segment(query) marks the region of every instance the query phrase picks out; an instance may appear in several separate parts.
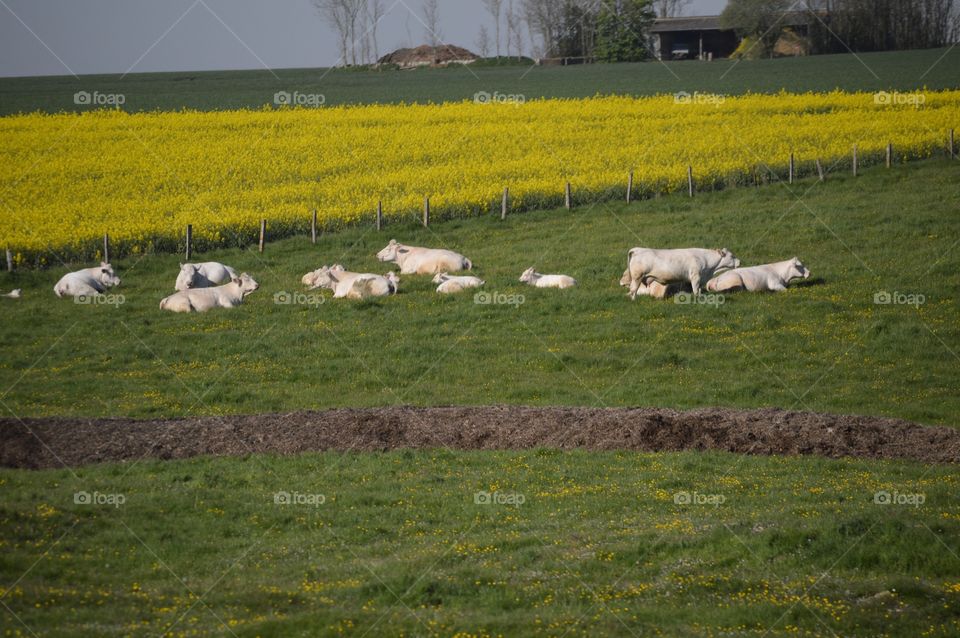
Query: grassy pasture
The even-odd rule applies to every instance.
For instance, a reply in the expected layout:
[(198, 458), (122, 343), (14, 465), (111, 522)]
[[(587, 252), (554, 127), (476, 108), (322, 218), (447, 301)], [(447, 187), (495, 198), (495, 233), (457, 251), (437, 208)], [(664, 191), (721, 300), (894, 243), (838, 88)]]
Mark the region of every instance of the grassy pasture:
[[(0, 513), (3, 626), (16, 635), (73, 636), (315, 636), (677, 635), (692, 636), (951, 636), (960, 631), (958, 475), (953, 468), (904, 463), (701, 454), (561, 453), (552, 451), (462, 453), (440, 451), (375, 454), (318, 454), (136, 463), (39, 472), (0, 470), (4, 498)], [(477, 492), (497, 493), (510, 504), (476, 504)], [(900, 504), (878, 505), (876, 493), (889, 492)], [(89, 493), (94, 504), (74, 503), (79, 492)], [(275, 504), (286, 491), (292, 504)]]
[(471, 100), (478, 91), (523, 95), (527, 100), (543, 97), (589, 97), (598, 94), (648, 95), (698, 91), (725, 94), (824, 91), (840, 88), (850, 91), (945, 89), (960, 87), (960, 49), (933, 49), (915, 51), (833, 55), (737, 62), (725, 59), (703, 64), (696, 61), (560, 67), (530, 67), (518, 66), (435, 69), (408, 71), (352, 71), (321, 69), (303, 69), (133, 74), (122, 78), (118, 75), (67, 76), (0, 79), (0, 115), (37, 111), (54, 112), (87, 109), (73, 103), (76, 91), (124, 94), (126, 111), (153, 110), (258, 108), (272, 103), (277, 91), (323, 94), (327, 106), (346, 104), (458, 101)]
[[(960, 412), (960, 323), (956, 320), (960, 288), (957, 203), (960, 163), (935, 160), (890, 168), (872, 167), (855, 179), (838, 166), (823, 185), (810, 181), (640, 201), (536, 212), (509, 217), (487, 216), (443, 222), (425, 229), (413, 222), (391, 225), (379, 234), (371, 226), (323, 236), (315, 247), (303, 236), (270, 243), (263, 255), (241, 248), (199, 254), (198, 259), (220, 260), (252, 273), (262, 286), (241, 308), (191, 317), (158, 311), (158, 300), (172, 291), (179, 257), (161, 254), (120, 261), (122, 306), (80, 305), (53, 297), (52, 286), (66, 268), (0, 274), (0, 289), (24, 288), (23, 300), (2, 300), (0, 383), (4, 408), (15, 415), (163, 416), (262, 412), (342, 406), (477, 404), (778, 407), (895, 416), (932, 424), (957, 425)], [(812, 278), (779, 295), (730, 295), (714, 306), (628, 299), (618, 284), (627, 250), (633, 246), (727, 246), (749, 265), (799, 256), (813, 271)], [(403, 277), (399, 296), (365, 303), (297, 297), (292, 304), (276, 303), (275, 294), (299, 292), (302, 273), (335, 261), (361, 271), (386, 272), (374, 255), (392, 236), (408, 244), (452, 246), (472, 258), (489, 294), (509, 303), (475, 303), (473, 295), (437, 296), (428, 277)], [(575, 276), (581, 285), (566, 291), (532, 289), (517, 282), (520, 273), (528, 266)], [(922, 304), (874, 304), (874, 295), (883, 292), (922, 296)]]

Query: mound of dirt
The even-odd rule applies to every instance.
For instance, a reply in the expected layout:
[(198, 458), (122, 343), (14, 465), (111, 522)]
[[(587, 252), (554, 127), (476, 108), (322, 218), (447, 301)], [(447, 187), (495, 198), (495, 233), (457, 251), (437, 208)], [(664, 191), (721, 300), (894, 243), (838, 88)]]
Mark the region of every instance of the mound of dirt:
[(0, 419), (0, 465), (15, 468), (49, 468), (150, 458), (171, 459), (207, 455), (242, 455), (262, 452), (288, 454), (326, 450), (380, 451), (398, 449), (448, 448), (462, 450), (498, 450), (539, 448), (648, 451), (715, 450), (758, 455), (809, 455), (913, 460), (942, 463), (960, 463), (960, 429), (924, 426), (897, 419), (784, 411), (777, 409), (741, 410), (711, 408), (688, 411), (644, 408), (540, 408), (509, 406), (468, 407), (337, 409), (316, 412), (155, 420), (56, 418)]

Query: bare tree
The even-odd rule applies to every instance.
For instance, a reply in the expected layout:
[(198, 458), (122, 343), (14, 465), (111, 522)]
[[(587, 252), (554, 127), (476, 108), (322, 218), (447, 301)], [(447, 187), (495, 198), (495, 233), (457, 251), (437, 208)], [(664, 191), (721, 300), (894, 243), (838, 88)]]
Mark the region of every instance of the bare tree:
[(490, 47), (490, 40), (488, 31), (486, 25), (481, 25), (476, 39), (475, 43), (480, 53), (481, 57), (488, 58)]
[(502, 5), (502, 0), (483, 0), (483, 4), (494, 19), (495, 29), (495, 48), (497, 57), (499, 57), (501, 52), (500, 45), (501, 39), (500, 20)]
[(441, 43), (442, 39), (440, 28), (439, 0), (424, 0), (422, 5), (425, 33), (430, 45), (436, 47)]
[(557, 30), (562, 26), (563, 13), (567, 6), (574, 4), (573, 2), (560, 3), (555, 0), (521, 0), (521, 8), (523, 12), (523, 16), (527, 23), (531, 32), (531, 43), (533, 47), (533, 33), (537, 34), (542, 42), (541, 48), (545, 53), (553, 48), (557, 38)]
[(373, 59), (374, 63), (380, 58), (377, 36), (377, 31), (380, 21), (384, 14), (384, 0), (367, 0), (365, 7), (365, 15), (369, 26), (367, 30), (372, 45)]
[(344, 0), (312, 0), (312, 4), (321, 16), (335, 31), (337, 35), (340, 52), (340, 60), (345, 64), (348, 57), (348, 45), (350, 37), (348, 13)]
[(514, 0), (510, 0), (505, 17), (507, 32), (507, 56), (509, 57), (511, 49), (516, 48), (518, 58), (522, 55), (523, 39), (523, 34), (522, 25), (523, 21), (522, 17), (516, 10), (514, 4)]
[(690, 4), (692, 0), (653, 0), (653, 7), (658, 17), (662, 18), (675, 17), (681, 14), (684, 8)]

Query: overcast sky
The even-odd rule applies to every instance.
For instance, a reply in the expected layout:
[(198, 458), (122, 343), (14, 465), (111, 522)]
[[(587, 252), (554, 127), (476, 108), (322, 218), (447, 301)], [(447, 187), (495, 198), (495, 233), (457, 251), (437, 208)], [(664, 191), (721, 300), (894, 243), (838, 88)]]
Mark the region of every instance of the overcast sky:
[[(0, 0), (0, 76), (56, 75), (166, 71), (310, 67), (329, 66), (338, 63), (339, 53), (335, 35), (319, 16), (309, 0)], [(421, 0), (384, 0), (389, 11), (380, 23), (378, 38), (381, 55), (399, 47), (425, 43), (424, 28), (419, 20)], [(441, 32), (446, 42), (474, 50), (480, 24), (493, 25), (480, 0), (440, 0)], [(718, 14), (727, 0), (694, 0), (685, 12), (689, 15)]]

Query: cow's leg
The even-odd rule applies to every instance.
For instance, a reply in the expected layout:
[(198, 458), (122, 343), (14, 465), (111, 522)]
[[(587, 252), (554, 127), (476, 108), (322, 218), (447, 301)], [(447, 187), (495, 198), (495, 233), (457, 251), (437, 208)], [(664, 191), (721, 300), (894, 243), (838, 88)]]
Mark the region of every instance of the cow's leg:
[(631, 271), (631, 278), (629, 292), (629, 296), (631, 300), (635, 300), (640, 286), (641, 281), (642, 277), (635, 277)]
[(698, 271), (688, 273), (692, 289), (693, 295), (696, 296), (700, 296), (700, 272)]

